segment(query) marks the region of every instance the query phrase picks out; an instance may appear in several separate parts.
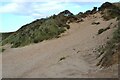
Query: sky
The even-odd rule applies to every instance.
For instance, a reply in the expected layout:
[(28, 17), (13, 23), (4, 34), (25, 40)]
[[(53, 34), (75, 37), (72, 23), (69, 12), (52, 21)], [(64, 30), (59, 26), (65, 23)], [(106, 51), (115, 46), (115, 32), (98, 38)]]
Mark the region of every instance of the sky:
[[(89, 3), (88, 0), (0, 0), (0, 32), (12, 32), (17, 30), (22, 26), (33, 21), (37, 19), (48, 17), (54, 14), (57, 14), (62, 11), (67, 10), (71, 11), (74, 14), (76, 14), (80, 12), (85, 12), (87, 10), (92, 10), (94, 6), (95, 7), (100, 7), (101, 4), (107, 1), (108, 0), (89, 0)], [(109, 2), (119, 2), (119, 0), (109, 0)]]

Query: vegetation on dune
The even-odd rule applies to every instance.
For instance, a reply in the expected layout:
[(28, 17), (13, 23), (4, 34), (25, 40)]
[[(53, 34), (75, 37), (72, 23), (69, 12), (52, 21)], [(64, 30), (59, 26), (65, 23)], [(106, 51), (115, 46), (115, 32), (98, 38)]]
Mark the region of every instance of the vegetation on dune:
[(9, 41), (12, 45), (12, 47), (17, 48), (15, 47), (24, 46), (34, 42), (35, 43), (41, 42), (41, 41), (49, 39), (54, 38), (60, 35), (61, 32), (62, 34), (65, 30), (65, 28), (61, 25), (62, 26), (58, 26), (58, 23), (57, 25), (53, 19), (49, 19), (51, 20), (44, 21), (46, 22), (44, 23), (36, 29), (33, 29), (29, 30), (28, 28), (28, 30), (16, 33), (13, 34), (8, 37), (3, 43), (4, 44), (5, 43), (9, 43)]
[(118, 7), (120, 10), (120, 1), (118, 2), (113, 3), (113, 5), (114, 5)]
[(6, 39), (7, 37), (13, 33), (14, 32), (10, 32), (8, 33), (2, 33), (1, 38), (2, 36), (2, 40)]
[(102, 6), (98, 8), (98, 11), (100, 11), (102, 15), (102, 16), (104, 19), (105, 20), (109, 20), (120, 16), (120, 8), (117, 6), (111, 3), (107, 2), (105, 2), (105, 3), (101, 5)]
[(107, 42), (106, 46), (102, 48), (100, 52), (101, 52), (100, 56), (98, 57), (102, 56), (102, 57), (98, 64), (96, 65), (99, 66), (100, 65), (102, 67), (108, 67), (112, 65), (117, 63), (118, 65), (118, 58), (120, 58), (120, 20), (118, 23), (118, 28), (113, 34), (113, 38), (109, 41)]
[[(120, 17), (120, 6), (119, 8), (117, 3), (117, 6), (116, 6), (111, 3), (107, 2), (103, 4), (99, 9), (99, 11), (101, 11), (103, 15), (103, 17), (105, 20), (109, 20), (115, 18), (117, 18), (118, 23), (116, 31), (113, 33), (113, 35), (112, 39), (107, 42), (105, 46), (103, 46), (99, 49), (100, 55), (98, 57), (102, 56), (102, 57), (98, 63), (97, 66), (106, 67), (108, 67), (114, 64), (119, 64), (118, 59), (119, 57), (120, 59), (120, 19), (119, 21)], [(100, 29), (98, 32), (98, 34), (100, 34), (109, 29), (109, 27), (105, 28), (107, 29)]]
[[(97, 12), (99, 12), (103, 15), (101, 16), (105, 19), (103, 20), (107, 20), (105, 21), (118, 17), (119, 20), (120, 18), (120, 8), (119, 3), (113, 3), (115, 4), (108, 2), (106, 2), (102, 4), (99, 8), (95, 7), (91, 10), (87, 10), (87, 11), (83, 13), (84, 12), (80, 12), (75, 16), (78, 18), (84, 18), (88, 16), (88, 15), (95, 14)], [(98, 9), (98, 10), (97, 11), (97, 9)]]
[(80, 12), (75, 16), (78, 18), (84, 18), (88, 16), (88, 15), (95, 14), (97, 11), (97, 7), (95, 7), (91, 10), (87, 10), (87, 11), (83, 13), (84, 12)]
[(70, 26), (66, 24), (67, 20), (71, 19), (72, 17), (74, 20), (74, 17), (72, 13), (71, 13), (67, 10), (66, 10), (62, 12), (57, 15), (54, 15), (44, 19), (38, 19), (35, 21), (29, 24), (23, 26), (17, 31), (9, 35), (10, 34), (3, 34), (3, 38), (5, 39), (2, 40), (2, 44), (4, 45), (8, 43), (11, 44), (12, 44), (12, 48), (23, 47), (21, 46), (29, 45), (31, 43), (36, 43), (40, 42), (44, 40), (47, 40), (53, 38), (58, 38), (60, 34), (66, 31), (66, 29), (69, 29), (70, 27)]
[(109, 27), (105, 28), (106, 29), (103, 28), (98, 30), (98, 35), (103, 33), (103, 32), (108, 30), (109, 29), (111, 28)]

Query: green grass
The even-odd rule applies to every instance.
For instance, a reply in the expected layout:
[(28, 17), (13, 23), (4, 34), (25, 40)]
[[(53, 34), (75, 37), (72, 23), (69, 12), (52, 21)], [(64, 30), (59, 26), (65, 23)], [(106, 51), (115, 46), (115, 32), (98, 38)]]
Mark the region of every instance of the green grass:
[(68, 29), (70, 29), (70, 26), (66, 24), (67, 20), (71, 19), (72, 17), (74, 20), (74, 16), (72, 13), (71, 15), (67, 16), (66, 17), (65, 12), (69, 13), (70, 14), (70, 12), (66, 10), (63, 12), (59, 13), (58, 15), (54, 15), (47, 18), (38, 19), (29, 24), (27, 24), (23, 26), (18, 30), (15, 32), (11, 34), (10, 35), (5, 33), (3, 37), (5, 38), (1, 41), (3, 42), (0, 42), (3, 45), (8, 44), (12, 44), (12, 48), (22, 47), (28, 45), (32, 43), (38, 43), (44, 40), (46, 40), (54, 38), (59, 38), (61, 33), (63, 33)]
[[(2, 40), (2, 45), (8, 44), (12, 44), (12, 48), (22, 47), (28, 45), (32, 43), (36, 43), (41, 42), (41, 41), (50, 39), (55, 38), (59, 38), (59, 36), (60, 34), (65, 32), (67, 28), (68, 30), (70, 27), (70, 26), (66, 24), (66, 22), (69, 17), (66, 17), (62, 15), (57, 15), (59, 16), (52, 16), (48, 18), (40, 20), (37, 20), (32, 23), (26, 25), (19, 29), (19, 30), (8, 36), (7, 34), (4, 34), (5, 36), (4, 40)], [(9, 37), (6, 37), (7, 36)]]

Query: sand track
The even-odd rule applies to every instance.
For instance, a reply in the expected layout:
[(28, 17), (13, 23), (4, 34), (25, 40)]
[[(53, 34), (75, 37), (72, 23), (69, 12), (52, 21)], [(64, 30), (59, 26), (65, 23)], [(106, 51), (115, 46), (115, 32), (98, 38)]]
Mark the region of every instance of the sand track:
[[(96, 18), (94, 18), (91, 16), (85, 19), (84, 22), (78, 23), (71, 23), (70, 26), (72, 27), (59, 38), (41, 42), (41, 43), (36, 44), (32, 44), (21, 48), (7, 48), (4, 52), (2, 56), (3, 58), (3, 77), (8, 78), (30, 78), (28, 77), (35, 78), (49, 78), (47, 77), (56, 78), (56, 77), (59, 78), (67, 77), (65, 78), (72, 77), (77, 78), (96, 77), (116, 77), (117, 75), (115, 73), (111, 72), (110, 73), (108, 69), (108, 72), (100, 71), (101, 70), (97, 67), (95, 65), (97, 61), (96, 59), (95, 59), (98, 54), (99, 53), (94, 53), (94, 51), (98, 46), (106, 43), (107, 39), (108, 36), (109, 38), (114, 30), (113, 28), (109, 30), (98, 36), (99, 35), (96, 35), (99, 29), (107, 27), (112, 21), (114, 25), (115, 23), (116, 25), (115, 19), (111, 20), (107, 22), (102, 20), (99, 16)], [(91, 25), (92, 22), (97, 20), (101, 21), (99, 25)], [(61, 58), (64, 57), (66, 58), (60, 61), (60, 57)], [(103, 74), (104, 72), (104, 76)]]

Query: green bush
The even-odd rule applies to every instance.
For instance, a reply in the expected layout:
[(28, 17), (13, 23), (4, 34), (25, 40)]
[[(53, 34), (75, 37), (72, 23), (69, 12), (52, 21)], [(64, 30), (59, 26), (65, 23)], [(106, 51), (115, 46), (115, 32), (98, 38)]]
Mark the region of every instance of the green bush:
[(34, 39), (34, 43), (38, 43), (39, 41), (40, 40)]

